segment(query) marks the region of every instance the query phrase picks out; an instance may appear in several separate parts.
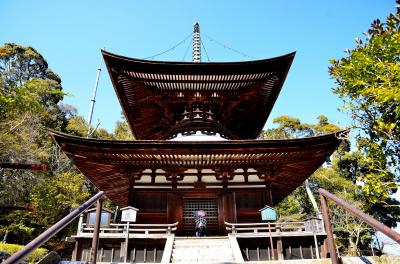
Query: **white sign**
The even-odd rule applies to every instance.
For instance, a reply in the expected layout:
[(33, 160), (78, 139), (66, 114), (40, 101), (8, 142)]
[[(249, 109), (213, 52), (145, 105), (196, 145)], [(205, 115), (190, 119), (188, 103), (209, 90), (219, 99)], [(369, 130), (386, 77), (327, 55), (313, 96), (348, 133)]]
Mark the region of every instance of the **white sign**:
[(138, 209), (130, 206), (126, 207), (121, 209), (122, 213), (121, 220), (123, 222), (136, 222), (136, 217)]

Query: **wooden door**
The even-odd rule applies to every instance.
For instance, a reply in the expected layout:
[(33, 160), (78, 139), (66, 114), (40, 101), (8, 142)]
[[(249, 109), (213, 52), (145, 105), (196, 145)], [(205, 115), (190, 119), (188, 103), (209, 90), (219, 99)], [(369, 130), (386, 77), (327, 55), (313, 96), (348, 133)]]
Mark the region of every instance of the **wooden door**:
[(218, 203), (217, 198), (213, 197), (209, 198), (183, 198), (183, 221), (182, 230), (184, 235), (190, 236), (195, 234), (194, 230), (195, 228), (195, 212), (201, 210), (205, 212), (205, 218), (207, 222), (207, 230), (206, 234), (209, 236), (211, 235), (215, 235), (219, 234), (219, 230), (218, 207)]

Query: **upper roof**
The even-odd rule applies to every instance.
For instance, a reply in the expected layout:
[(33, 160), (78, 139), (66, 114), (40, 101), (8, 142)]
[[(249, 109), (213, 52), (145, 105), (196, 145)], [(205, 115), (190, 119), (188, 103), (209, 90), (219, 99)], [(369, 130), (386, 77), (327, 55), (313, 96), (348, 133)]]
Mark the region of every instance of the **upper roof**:
[(126, 117), (134, 134), (137, 139), (167, 139), (178, 133), (183, 133), (197, 130), (218, 133), (232, 139), (253, 139), (257, 137), (262, 129), (278, 96), (295, 55), (294, 53), (274, 58), (262, 60), (241, 62), (207, 63), (151, 61), (129, 58), (102, 51), (103, 56), (114, 87)]

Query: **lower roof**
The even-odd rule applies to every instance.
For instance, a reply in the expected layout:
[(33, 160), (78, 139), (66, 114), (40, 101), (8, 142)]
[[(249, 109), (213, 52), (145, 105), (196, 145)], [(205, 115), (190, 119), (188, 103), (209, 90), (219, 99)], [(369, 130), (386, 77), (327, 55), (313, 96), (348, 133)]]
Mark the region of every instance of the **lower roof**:
[(120, 206), (126, 206), (130, 204), (129, 198), (134, 191), (141, 189), (181, 191), (187, 190), (192, 191), (227, 189), (260, 189), (271, 190), (273, 204), (277, 204), (308, 178), (315, 170), (319, 168), (338, 146), (342, 140), (339, 136), (343, 131), (322, 136), (298, 139), (280, 140), (239, 140), (217, 141), (175, 141), (155, 140), (119, 141), (88, 139), (51, 131), (50, 133), (67, 156), (72, 160), (75, 165), (96, 187), (105, 192), (106, 196)]

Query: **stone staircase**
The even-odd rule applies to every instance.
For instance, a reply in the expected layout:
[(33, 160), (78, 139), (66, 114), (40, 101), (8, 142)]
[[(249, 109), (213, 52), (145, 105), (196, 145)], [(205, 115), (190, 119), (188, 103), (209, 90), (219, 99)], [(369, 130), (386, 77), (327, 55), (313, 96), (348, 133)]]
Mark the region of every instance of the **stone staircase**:
[(197, 238), (189, 237), (191, 238), (176, 237), (174, 241), (171, 260), (171, 263), (235, 263), (234, 257), (228, 237), (203, 237)]

